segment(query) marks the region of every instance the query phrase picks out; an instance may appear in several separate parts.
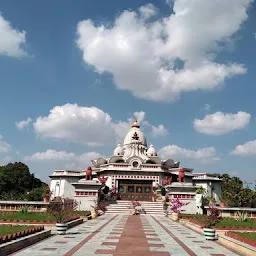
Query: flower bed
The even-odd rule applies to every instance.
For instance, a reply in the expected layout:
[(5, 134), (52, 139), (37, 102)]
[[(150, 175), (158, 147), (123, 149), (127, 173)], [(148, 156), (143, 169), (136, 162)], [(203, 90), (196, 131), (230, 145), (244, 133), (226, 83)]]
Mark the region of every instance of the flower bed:
[(38, 232), (44, 230), (44, 227), (42, 226), (32, 227), (24, 226), (20, 226), (2, 225), (4, 226), (0, 226), (0, 244), (8, 242), (12, 240)]
[(230, 237), (239, 241), (250, 245), (256, 247), (256, 233), (254, 232), (235, 232), (229, 231), (224, 234), (229, 237)]
[[(236, 219), (228, 218), (221, 218), (220, 221), (213, 226), (214, 229), (223, 230), (256, 230), (256, 221), (252, 220), (249, 220), (245, 222), (239, 221), (234, 220)], [(190, 222), (194, 223), (198, 225), (202, 228), (204, 228), (206, 224), (206, 220), (202, 217), (203, 218), (188, 218)], [(203, 216), (205, 215), (201, 215)]]
[[(15, 212), (0, 212), (0, 223), (18, 223), (37, 224), (55, 224), (56, 222), (55, 218), (50, 214), (48, 213), (39, 213), (31, 212), (27, 213)], [(78, 214), (72, 214), (69, 219), (68, 221), (71, 221), (80, 218), (80, 215)]]

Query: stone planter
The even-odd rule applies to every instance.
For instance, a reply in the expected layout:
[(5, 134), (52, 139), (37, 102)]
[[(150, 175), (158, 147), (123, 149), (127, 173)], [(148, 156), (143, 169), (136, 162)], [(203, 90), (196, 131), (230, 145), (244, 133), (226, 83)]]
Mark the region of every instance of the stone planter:
[(56, 223), (56, 226), (57, 234), (62, 235), (66, 234), (66, 232), (68, 228), (68, 223)]
[(173, 212), (171, 216), (171, 219), (174, 221), (178, 221), (179, 219), (179, 213), (175, 213)]
[(204, 228), (203, 231), (204, 229), (204, 233), (206, 240), (214, 240), (216, 239), (216, 235), (215, 234), (216, 230), (211, 228)]

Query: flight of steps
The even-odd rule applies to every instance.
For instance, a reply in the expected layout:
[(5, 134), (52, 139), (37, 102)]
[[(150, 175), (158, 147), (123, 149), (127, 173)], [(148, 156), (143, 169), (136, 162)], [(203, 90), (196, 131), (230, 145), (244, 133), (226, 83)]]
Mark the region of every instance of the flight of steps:
[[(132, 208), (131, 209), (132, 204), (131, 201), (128, 201), (118, 200), (114, 202), (109, 202), (106, 213), (113, 214), (131, 214)], [(144, 202), (139, 202), (141, 203), (141, 207), (145, 210), (146, 214), (157, 215), (165, 215), (165, 214), (163, 210), (163, 202), (148, 202), (142, 201)]]

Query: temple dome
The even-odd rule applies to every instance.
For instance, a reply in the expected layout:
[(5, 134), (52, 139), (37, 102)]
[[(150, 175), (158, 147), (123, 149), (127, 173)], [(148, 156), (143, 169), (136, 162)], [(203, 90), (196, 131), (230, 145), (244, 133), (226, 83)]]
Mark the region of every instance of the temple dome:
[(140, 126), (139, 126), (137, 121), (135, 121), (130, 130), (127, 134), (124, 140), (124, 146), (126, 145), (135, 144), (133, 143), (141, 144), (145, 146), (147, 146), (147, 142), (144, 133), (140, 130)]
[(114, 156), (123, 156), (124, 153), (123, 148), (121, 145), (122, 144), (118, 144), (114, 151)]
[(151, 143), (150, 146), (147, 151), (147, 156), (149, 157), (153, 156), (157, 156), (157, 152), (153, 145)]

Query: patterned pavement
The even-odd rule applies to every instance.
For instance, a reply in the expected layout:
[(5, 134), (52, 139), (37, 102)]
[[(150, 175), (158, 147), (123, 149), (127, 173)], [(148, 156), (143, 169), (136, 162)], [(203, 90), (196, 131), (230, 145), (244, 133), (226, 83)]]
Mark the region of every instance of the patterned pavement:
[(184, 255), (195, 256), (230, 256), (238, 255), (212, 241), (206, 241), (203, 236), (178, 223), (174, 222), (167, 218), (162, 216), (139, 215), (135, 216), (131, 215), (105, 215), (93, 220), (89, 221), (69, 230), (66, 235), (55, 235), (45, 240), (13, 254), (13, 255), (18, 256), (32, 255), (35, 256), (43, 255), (86, 256), (96, 255), (101, 256), (156, 256), (180, 256)]

